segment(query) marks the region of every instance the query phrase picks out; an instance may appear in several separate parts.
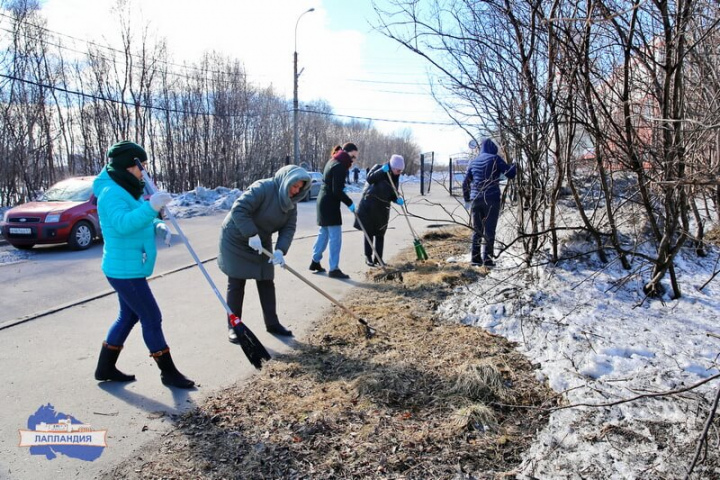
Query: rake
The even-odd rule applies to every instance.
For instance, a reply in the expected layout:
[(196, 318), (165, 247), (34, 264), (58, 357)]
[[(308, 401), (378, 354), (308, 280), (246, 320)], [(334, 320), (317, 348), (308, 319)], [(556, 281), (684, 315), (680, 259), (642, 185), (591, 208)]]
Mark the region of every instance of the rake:
[[(402, 213), (406, 220), (414, 240), (413, 243), (417, 258), (417, 260), (423, 261), (428, 260), (428, 256), (421, 242), (419, 237), (413, 228), (409, 219), (409, 215), (406, 208), (404, 202), (401, 206)], [(400, 194), (395, 186), (389, 171), (388, 170), (387, 175), (390, 183), (397, 198), (399, 198)]]
[[(359, 322), (363, 329), (365, 337), (369, 339), (376, 335), (377, 330), (368, 323), (365, 319), (361, 318), (330, 295), (308, 280), (302, 275), (286, 263), (281, 267), (288, 271), (306, 284), (329, 300)], [(273, 254), (264, 248), (262, 248), (262, 253), (269, 258), (273, 259)]]
[[(240, 345), (251, 364), (257, 369), (262, 369), (262, 362), (270, 360), (271, 356), (259, 340), (253, 333), (231, 309), (219, 291), (181, 229), (176, 219), (168, 208), (165, 209), (167, 216), (181, 238), (195, 262), (220, 302), (226, 311), (230, 323), (238, 339)], [(152, 180), (138, 159), (136, 159), (136, 164), (141, 170), (144, 181), (150, 186), (153, 193), (158, 191)]]

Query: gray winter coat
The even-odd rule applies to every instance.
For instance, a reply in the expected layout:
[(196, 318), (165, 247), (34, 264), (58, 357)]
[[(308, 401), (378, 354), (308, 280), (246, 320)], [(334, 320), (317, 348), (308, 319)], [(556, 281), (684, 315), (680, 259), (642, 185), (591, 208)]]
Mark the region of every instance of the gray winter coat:
[[(221, 271), (230, 277), (243, 279), (269, 280), (274, 278), (274, 266), (266, 255), (260, 255), (248, 246), (248, 239), (256, 234), (260, 236), (264, 248), (270, 252), (278, 249), (287, 254), (296, 229), (297, 215), (296, 205), (310, 187), (311, 181), (309, 174), (301, 167), (290, 165), (282, 168), (271, 178), (256, 181), (236, 200), (222, 224), (219, 246), (218, 264)], [(288, 190), (292, 185), (301, 180), (306, 181), (303, 189), (291, 199)], [(272, 247), (272, 235), (278, 233), (275, 248)]]

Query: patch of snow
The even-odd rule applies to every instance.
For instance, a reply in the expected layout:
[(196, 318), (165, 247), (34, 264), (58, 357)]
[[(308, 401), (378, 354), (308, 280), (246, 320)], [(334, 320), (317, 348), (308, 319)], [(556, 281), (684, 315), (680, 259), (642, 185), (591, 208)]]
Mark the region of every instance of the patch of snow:
[(3, 248), (0, 252), (0, 265), (9, 265), (20, 262), (26, 260), (34, 254), (31, 251), (15, 249), (16, 248), (10, 246)]
[[(713, 248), (708, 257), (701, 259), (688, 250), (678, 254), (677, 270), (683, 297), (679, 299), (648, 300), (644, 297), (642, 272), (648, 272), (651, 267), (638, 258), (633, 258), (633, 271), (624, 271), (618, 261), (604, 266), (594, 257), (537, 265), (530, 268), (521, 265), (520, 254), (505, 251), (490, 274), (442, 303), (438, 310), (446, 320), (477, 326), (507, 338), (535, 364), (541, 364), (537, 377), (563, 396), (568, 404), (603, 404), (630, 398), (643, 394), (668, 391), (692, 385), (717, 374), (720, 349), (720, 281), (714, 281), (702, 290), (698, 290), (712, 275), (718, 250)], [(520, 469), (522, 478), (683, 478), (690, 462), (711, 402), (720, 386), (716, 380), (682, 395), (648, 398), (606, 407), (576, 407), (554, 411), (546, 428), (538, 434)], [(565, 253), (591, 251), (595, 247), (579, 238), (564, 243)], [(720, 478), (719, 471), (704, 471), (697, 465), (695, 472), (702, 478)]]

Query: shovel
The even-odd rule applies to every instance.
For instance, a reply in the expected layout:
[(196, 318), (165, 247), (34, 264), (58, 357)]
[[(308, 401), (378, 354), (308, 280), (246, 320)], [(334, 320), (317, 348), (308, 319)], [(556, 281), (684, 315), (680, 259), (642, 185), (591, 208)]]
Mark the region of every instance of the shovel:
[[(421, 242), (419, 237), (413, 228), (410, 222), (408, 214), (404, 203), (401, 207), (402, 212), (407, 222), (412, 235), (414, 240), (413, 244), (416, 254), (417, 260), (424, 261), (428, 259), (428, 256)], [(387, 175), (390, 183), (396, 196), (400, 199), (400, 194), (395, 186), (389, 171), (388, 170)]]
[[(167, 215), (183, 242), (213, 291), (226, 311), (231, 325), (238, 339), (240, 345), (251, 364), (257, 369), (261, 369), (263, 361), (269, 361), (271, 357), (267, 350), (247, 326), (243, 323), (241, 319), (234, 314), (225, 300), (222, 296), (186, 237), (182, 231), (177, 221), (168, 208), (165, 209)], [(136, 159), (136, 164), (141, 170), (144, 181), (150, 186), (153, 193), (158, 191), (152, 180), (138, 159)]]
[[(371, 326), (369, 324), (366, 320), (361, 318), (327, 293), (311, 282), (286, 263), (282, 268), (283, 268), (291, 273), (306, 284), (329, 300), (359, 322), (363, 329), (365, 337), (369, 339), (376, 335), (377, 330)], [(272, 260), (273, 254), (264, 248), (262, 248), (262, 253)]]

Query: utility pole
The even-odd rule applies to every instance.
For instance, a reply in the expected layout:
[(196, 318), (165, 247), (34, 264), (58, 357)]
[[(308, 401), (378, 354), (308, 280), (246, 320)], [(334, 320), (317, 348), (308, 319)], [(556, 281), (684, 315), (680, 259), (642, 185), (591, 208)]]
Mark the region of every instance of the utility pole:
[(299, 138), (298, 125), (298, 77), (299, 79), (298, 66), (297, 39), (297, 30), (299, 22), (304, 14), (315, 11), (313, 7), (300, 14), (296, 22), (295, 31), (294, 62), (294, 85), (293, 108), (293, 121), (294, 143), (294, 164), (299, 166), (300, 160)]

